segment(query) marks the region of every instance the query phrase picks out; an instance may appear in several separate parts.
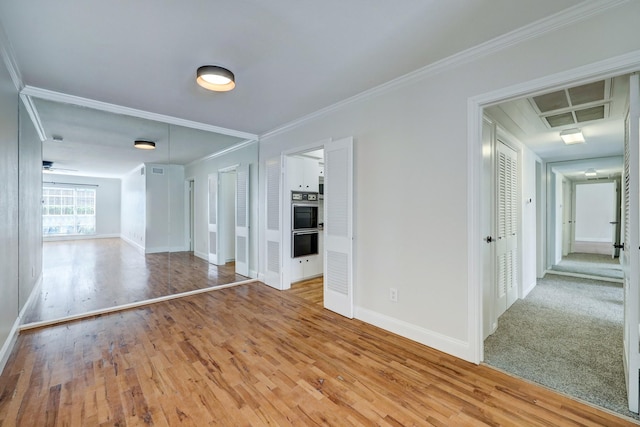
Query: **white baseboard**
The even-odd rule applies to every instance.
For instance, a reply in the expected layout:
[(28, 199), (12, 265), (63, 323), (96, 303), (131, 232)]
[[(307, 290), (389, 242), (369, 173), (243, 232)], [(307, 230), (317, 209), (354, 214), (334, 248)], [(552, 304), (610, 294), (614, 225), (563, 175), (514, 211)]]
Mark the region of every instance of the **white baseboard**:
[(41, 273), (27, 300), (17, 317), (11, 330), (7, 338), (0, 349), (0, 374), (2, 374), (5, 366), (17, 341), (19, 333), (19, 328), (23, 318), (24, 318), (25, 314), (41, 290), (43, 278)]
[(114, 238), (119, 238), (122, 236), (119, 234), (101, 234), (99, 235), (81, 235), (63, 236), (65, 235), (59, 236), (47, 236), (42, 238), (44, 242), (60, 241), (79, 240), (99, 239)]
[(611, 255), (613, 248), (613, 243), (609, 242), (583, 241), (575, 241), (572, 246), (572, 253), (586, 253), (607, 255)]
[(15, 321), (13, 326), (7, 338), (0, 349), (0, 374), (2, 374), (7, 362), (16, 343), (18, 338), (20, 321), (20, 316)]
[(208, 262), (208, 253), (198, 252), (200, 251), (194, 251), (194, 255), (197, 257), (202, 259)]
[(523, 289), (523, 295), (521, 296), (521, 300), (522, 299), (526, 298), (531, 291), (536, 287), (537, 283), (535, 280), (533, 283)]
[(145, 252), (145, 248), (141, 245), (134, 241), (123, 235), (121, 235), (120, 238), (127, 243), (133, 247), (137, 250), (142, 254), (146, 253)]
[(360, 307), (355, 307), (355, 317), (360, 320), (422, 344), (468, 361), (473, 362), (473, 350), (467, 342), (452, 338), (444, 335), (409, 323), (392, 317), (388, 316)]

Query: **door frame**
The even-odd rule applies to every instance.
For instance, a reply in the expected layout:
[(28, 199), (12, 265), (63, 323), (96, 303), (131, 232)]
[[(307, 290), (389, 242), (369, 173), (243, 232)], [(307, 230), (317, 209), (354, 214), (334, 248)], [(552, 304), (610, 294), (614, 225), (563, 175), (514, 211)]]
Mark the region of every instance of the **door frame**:
[(468, 360), (478, 364), (484, 359), (483, 326), (483, 283), (476, 278), (483, 277), (484, 268), (482, 261), (483, 240), (481, 218), (488, 208), (487, 202), (481, 199), (483, 180), (482, 143), (482, 129), (483, 111), (486, 107), (537, 93), (541, 93), (558, 89), (571, 85), (579, 85), (598, 79), (608, 78), (640, 70), (640, 57), (636, 52), (627, 54), (600, 61), (584, 66), (553, 74), (540, 78), (506, 87), (468, 98), (467, 104), (467, 177), (467, 228), (468, 232), (467, 259), (467, 300), (469, 311), (467, 320), (468, 342)]
[(288, 188), (289, 172), (287, 164), (287, 159), (292, 156), (299, 155), (311, 151), (324, 149), (325, 144), (332, 142), (331, 137), (317, 142), (282, 151), (280, 160), (282, 171), (280, 187), (281, 200), (280, 237), (281, 241), (280, 250), (281, 267), (280, 276), (280, 290), (287, 290), (291, 288), (291, 280), (290, 263), (289, 263), (291, 251), (291, 202)]

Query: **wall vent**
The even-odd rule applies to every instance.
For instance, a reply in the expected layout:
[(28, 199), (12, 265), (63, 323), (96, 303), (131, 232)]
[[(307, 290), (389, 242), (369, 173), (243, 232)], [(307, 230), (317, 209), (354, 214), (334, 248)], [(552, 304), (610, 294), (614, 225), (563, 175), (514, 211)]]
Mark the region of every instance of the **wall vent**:
[(163, 175), (164, 173), (164, 169), (159, 167), (153, 167), (152, 170), (152, 174), (159, 175)]

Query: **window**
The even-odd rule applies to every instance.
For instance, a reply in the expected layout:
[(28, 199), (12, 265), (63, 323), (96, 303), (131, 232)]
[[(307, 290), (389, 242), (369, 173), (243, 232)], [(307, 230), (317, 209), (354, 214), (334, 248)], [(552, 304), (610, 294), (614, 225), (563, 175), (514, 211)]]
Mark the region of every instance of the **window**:
[(91, 188), (49, 187), (43, 187), (43, 236), (66, 235), (88, 235), (95, 234), (96, 190)]

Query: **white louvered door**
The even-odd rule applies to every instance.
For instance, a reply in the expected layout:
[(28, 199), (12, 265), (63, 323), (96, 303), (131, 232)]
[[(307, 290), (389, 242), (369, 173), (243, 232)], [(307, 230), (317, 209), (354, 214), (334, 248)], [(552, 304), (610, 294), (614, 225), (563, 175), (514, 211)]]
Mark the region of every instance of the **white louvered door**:
[(218, 250), (219, 246), (218, 241), (218, 211), (217, 207), (218, 181), (218, 173), (208, 175), (208, 243), (209, 241), (208, 258), (209, 262), (218, 265)]
[(640, 153), (639, 149), (640, 139), (639, 129), (640, 125), (640, 87), (638, 74), (632, 74), (630, 78), (630, 99), (629, 110), (625, 124), (624, 155), (623, 199), (624, 246), (620, 256), (624, 274), (624, 359), (629, 410), (637, 413), (639, 408), (640, 355), (639, 350), (639, 324), (640, 296), (638, 288), (640, 253), (640, 220), (639, 195), (640, 188), (639, 181)]
[(265, 161), (266, 187), (265, 195), (266, 199), (266, 246), (264, 251), (265, 255), (265, 276), (264, 283), (277, 289), (282, 289), (282, 280), (281, 273), (282, 269), (281, 246), (281, 197), (280, 193), (281, 187), (281, 178), (282, 174), (280, 158), (276, 158)]
[(517, 152), (499, 141), (496, 148), (496, 210), (497, 216), (496, 231), (496, 307), (496, 318), (503, 314), (517, 298), (518, 263), (517, 258), (518, 222), (518, 177), (519, 173)]
[(249, 277), (249, 181), (249, 164), (238, 165), (236, 169), (236, 224), (235, 237), (236, 241), (235, 246), (235, 268), (237, 274)]
[(346, 138), (325, 144), (324, 213), (325, 224), (324, 235), (324, 307), (349, 318), (353, 318), (353, 147), (352, 138)]

